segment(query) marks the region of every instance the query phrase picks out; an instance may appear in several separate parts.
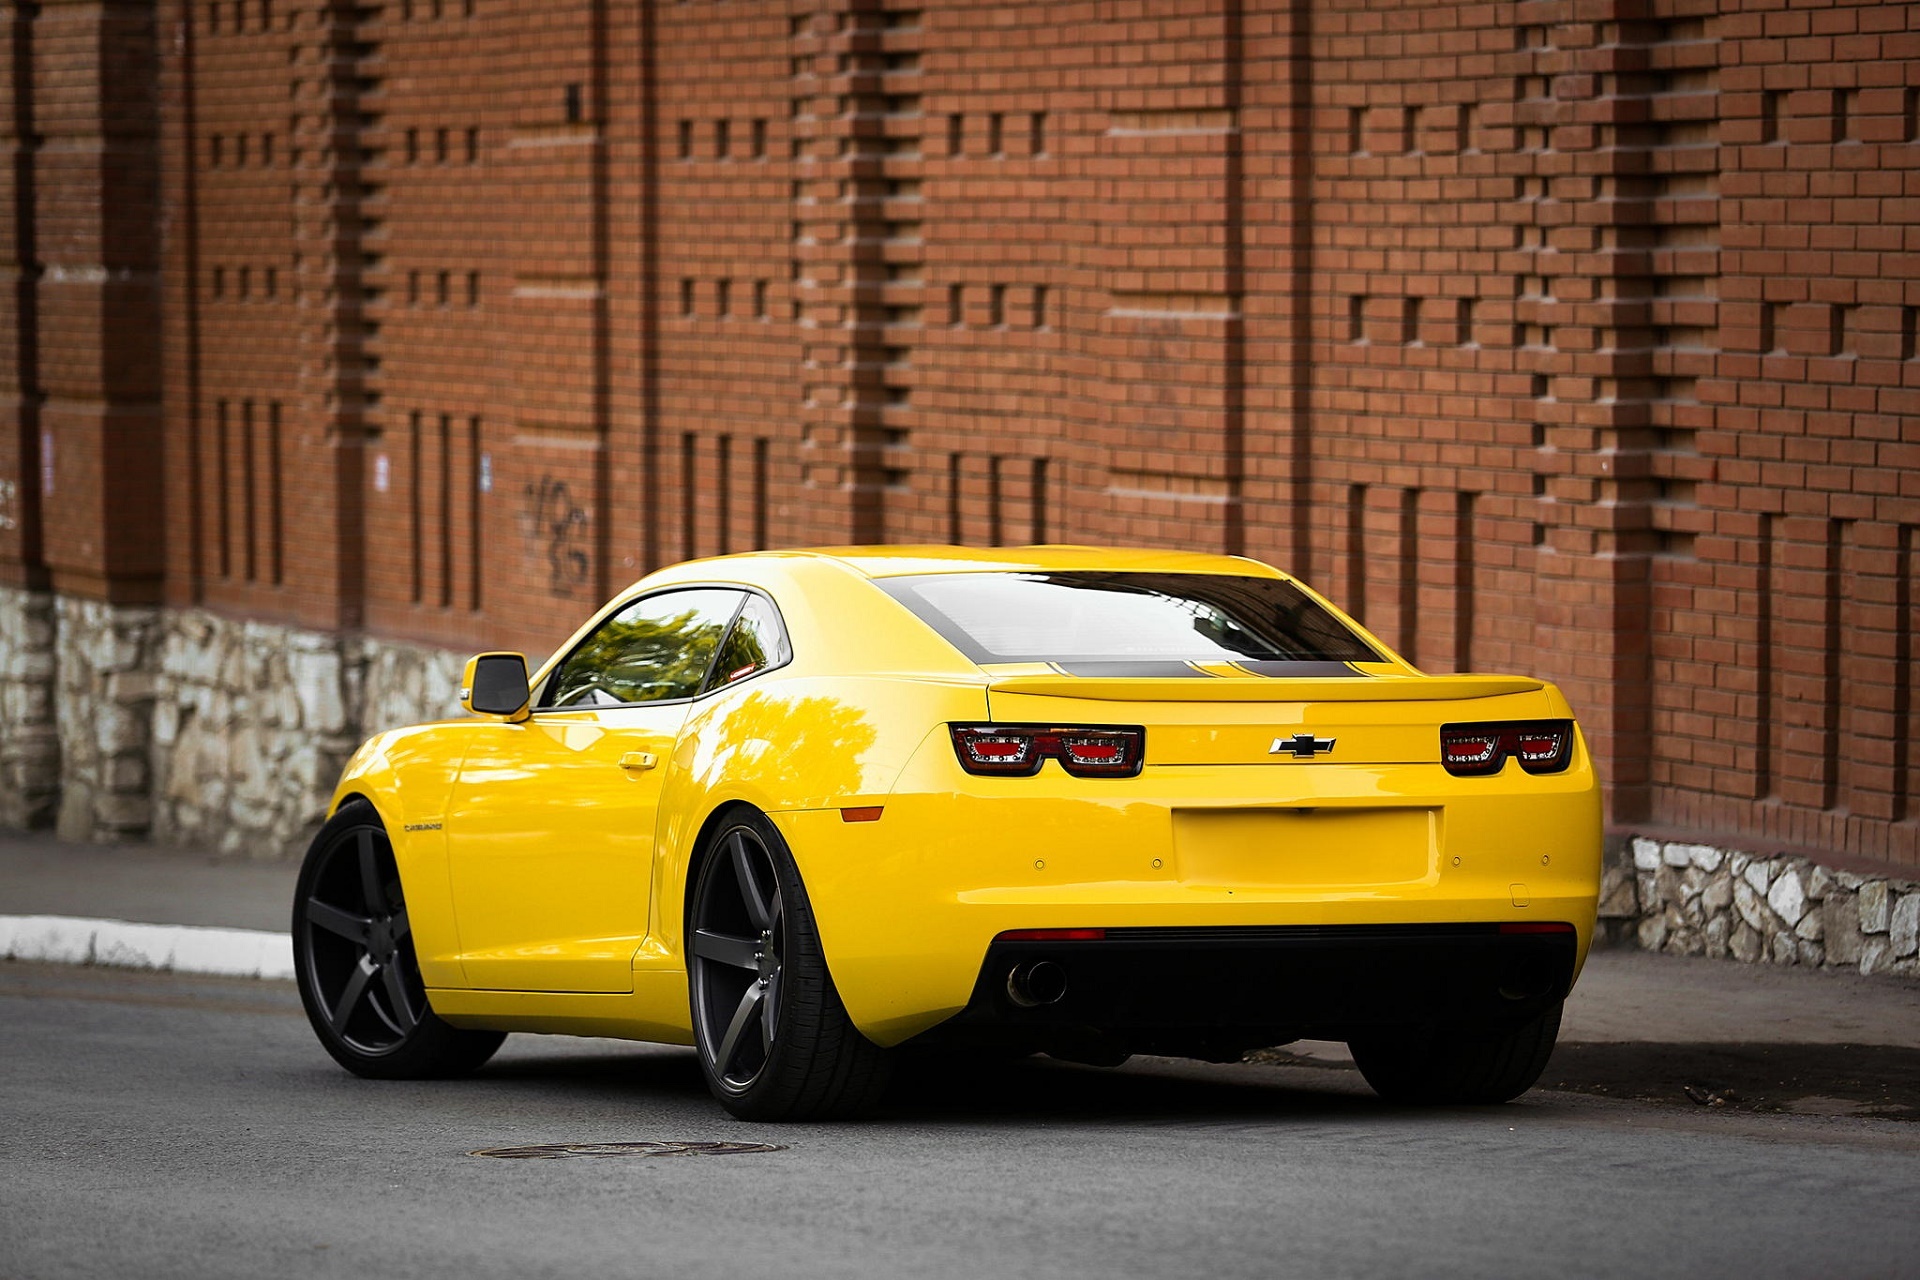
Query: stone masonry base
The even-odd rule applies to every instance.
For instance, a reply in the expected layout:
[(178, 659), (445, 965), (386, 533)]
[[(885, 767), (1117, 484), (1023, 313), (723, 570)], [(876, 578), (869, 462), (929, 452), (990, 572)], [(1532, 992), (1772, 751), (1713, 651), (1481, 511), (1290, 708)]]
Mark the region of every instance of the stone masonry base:
[(1610, 937), (1648, 950), (1781, 965), (1856, 969), (1859, 973), (1920, 977), (1920, 883), (1885, 875), (1833, 869), (1805, 856), (1766, 856), (1705, 844), (1633, 836), (1617, 844), (1605, 874), (1600, 912)]
[(54, 825), (63, 839), (107, 842), (150, 839), (261, 858), (296, 856), (318, 825), (340, 768), (361, 740), (382, 728), (458, 714), (457, 685), (466, 655), (431, 648), (228, 618), (202, 610), (120, 606), (0, 587), (0, 824), (20, 828)]

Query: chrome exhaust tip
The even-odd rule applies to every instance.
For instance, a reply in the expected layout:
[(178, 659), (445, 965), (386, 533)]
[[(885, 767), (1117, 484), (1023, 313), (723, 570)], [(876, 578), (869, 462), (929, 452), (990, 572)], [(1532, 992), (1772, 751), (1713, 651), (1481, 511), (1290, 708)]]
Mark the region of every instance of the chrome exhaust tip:
[(1066, 988), (1066, 970), (1059, 964), (1048, 959), (1017, 964), (1009, 972), (1006, 985), (1007, 996), (1017, 1007), (1028, 1008), (1057, 1003), (1064, 995)]

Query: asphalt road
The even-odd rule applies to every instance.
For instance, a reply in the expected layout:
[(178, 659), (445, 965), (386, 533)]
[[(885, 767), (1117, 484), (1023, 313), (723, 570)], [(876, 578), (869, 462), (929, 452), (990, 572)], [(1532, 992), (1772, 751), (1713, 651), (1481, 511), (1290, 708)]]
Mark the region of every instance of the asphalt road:
[[(1111, 1073), (1037, 1061), (943, 1077), (917, 1075), (877, 1121), (837, 1126), (758, 1126), (729, 1121), (705, 1097), (688, 1051), (518, 1035), (480, 1076), (458, 1083), (378, 1084), (346, 1076), (319, 1051), (287, 985), (16, 964), (0, 966), (0, 1277), (347, 1276), (1100, 1276), (1455, 1275), (1920, 1276), (1920, 1123), (1872, 1116), (1775, 1114), (1538, 1090), (1509, 1107), (1412, 1112), (1378, 1104), (1353, 1072), (1329, 1061), (1212, 1067), (1149, 1061)], [(470, 1156), (470, 1150), (519, 1144), (648, 1140), (767, 1142), (787, 1149), (759, 1154), (509, 1160)]]

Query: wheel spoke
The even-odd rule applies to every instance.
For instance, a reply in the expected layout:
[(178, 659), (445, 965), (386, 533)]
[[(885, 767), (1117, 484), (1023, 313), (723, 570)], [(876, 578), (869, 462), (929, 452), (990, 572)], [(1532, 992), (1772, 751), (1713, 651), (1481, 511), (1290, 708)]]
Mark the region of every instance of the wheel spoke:
[(412, 1030), (418, 1020), (410, 1004), (399, 966), (393, 962), (381, 966), (381, 975), (385, 991), (392, 1008), (393, 1019), (397, 1024), (397, 1028), (403, 1035)]
[(325, 930), (366, 947), (371, 920), (334, 907), (318, 899), (309, 897), (307, 904), (307, 918), (309, 925)]
[(696, 957), (754, 972), (758, 972), (758, 945), (755, 940), (727, 935), (707, 930), (696, 930), (693, 949)]
[(385, 895), (378, 871), (373, 833), (364, 829), (358, 833), (358, 857), (365, 907), (370, 915), (382, 914), (385, 903)]
[(783, 907), (783, 899), (776, 882), (768, 910), (769, 919), (766, 928), (770, 930), (776, 930), (782, 915)]
[(364, 996), (377, 970), (368, 957), (363, 954), (329, 1016), (330, 1025), (336, 1034), (342, 1034), (355, 1008)]
[(763, 1053), (771, 1056), (778, 1015), (782, 972), (776, 969), (768, 978), (760, 1011)]
[(743, 836), (737, 830), (729, 836), (729, 844), (739, 889), (753, 926), (762, 932), (770, 927), (771, 917), (768, 905), (761, 893), (760, 886), (752, 866), (753, 859)]
[(390, 935), (397, 949), (399, 942), (410, 935), (410, 923), (405, 907), (403, 906), (390, 920)]
[(715, 1072), (724, 1078), (734, 1057), (739, 1051), (740, 1043), (749, 1023), (760, 1010), (764, 992), (757, 981), (747, 987), (723, 1037), (715, 1061)]

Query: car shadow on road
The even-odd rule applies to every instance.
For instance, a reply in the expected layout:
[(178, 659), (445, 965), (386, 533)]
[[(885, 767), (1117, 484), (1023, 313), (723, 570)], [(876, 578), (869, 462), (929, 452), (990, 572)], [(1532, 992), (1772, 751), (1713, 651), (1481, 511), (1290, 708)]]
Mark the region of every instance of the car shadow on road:
[(902, 1063), (879, 1117), (889, 1120), (970, 1121), (1039, 1117), (1055, 1121), (1269, 1121), (1289, 1117), (1336, 1118), (1379, 1114), (1383, 1105), (1354, 1072), (1342, 1075), (1306, 1068), (1219, 1065), (1160, 1058), (1136, 1058), (1120, 1069), (1092, 1067), (1042, 1057), (1008, 1060), (925, 1060)]
[[(1174, 1120), (1269, 1120), (1291, 1114), (1323, 1118), (1379, 1113), (1381, 1105), (1355, 1073), (1342, 1076), (1309, 1069), (1211, 1065), (1167, 1059), (1138, 1059), (1121, 1069), (1094, 1068), (1041, 1057), (1017, 1059), (911, 1057), (898, 1063), (892, 1084), (873, 1118), (879, 1122), (989, 1122), (999, 1119), (1045, 1117), (1053, 1121)], [(489, 1064), (471, 1080), (494, 1087), (538, 1084), (545, 1095), (561, 1092), (598, 1102), (638, 1096), (660, 1101), (706, 1100), (708, 1091), (692, 1051), (653, 1047), (582, 1052), (541, 1043)]]
[(582, 1052), (561, 1041), (542, 1041), (542, 1049), (552, 1046), (553, 1052), (525, 1052), (491, 1062), (473, 1078), (484, 1082), (535, 1081), (548, 1090), (561, 1089), (602, 1095), (640, 1091), (660, 1097), (702, 1098), (708, 1092), (693, 1050), (635, 1045), (630, 1048)]
[[(874, 1118), (883, 1122), (980, 1122), (1037, 1116), (1056, 1121), (1257, 1120), (1378, 1116), (1387, 1105), (1373, 1095), (1351, 1063), (1289, 1054), (1285, 1049), (1263, 1051), (1255, 1063), (1216, 1065), (1144, 1057), (1118, 1069), (1094, 1068), (1047, 1058), (909, 1057), (900, 1062), (891, 1088)], [(1867, 1045), (1564, 1043), (1557, 1047), (1537, 1089), (1711, 1110), (1920, 1120), (1920, 1049)], [(705, 1099), (705, 1085), (692, 1051), (636, 1046), (633, 1050), (528, 1052), (490, 1064), (476, 1079), (498, 1085), (523, 1081), (600, 1099), (638, 1094), (681, 1101)]]
[(1750, 1043), (1712, 1044), (1628, 1043), (1561, 1043), (1549, 1063), (1540, 1086), (1597, 1095), (1715, 1109), (1828, 1116), (1859, 1116), (1920, 1121), (1920, 1049), (1880, 1045)]

